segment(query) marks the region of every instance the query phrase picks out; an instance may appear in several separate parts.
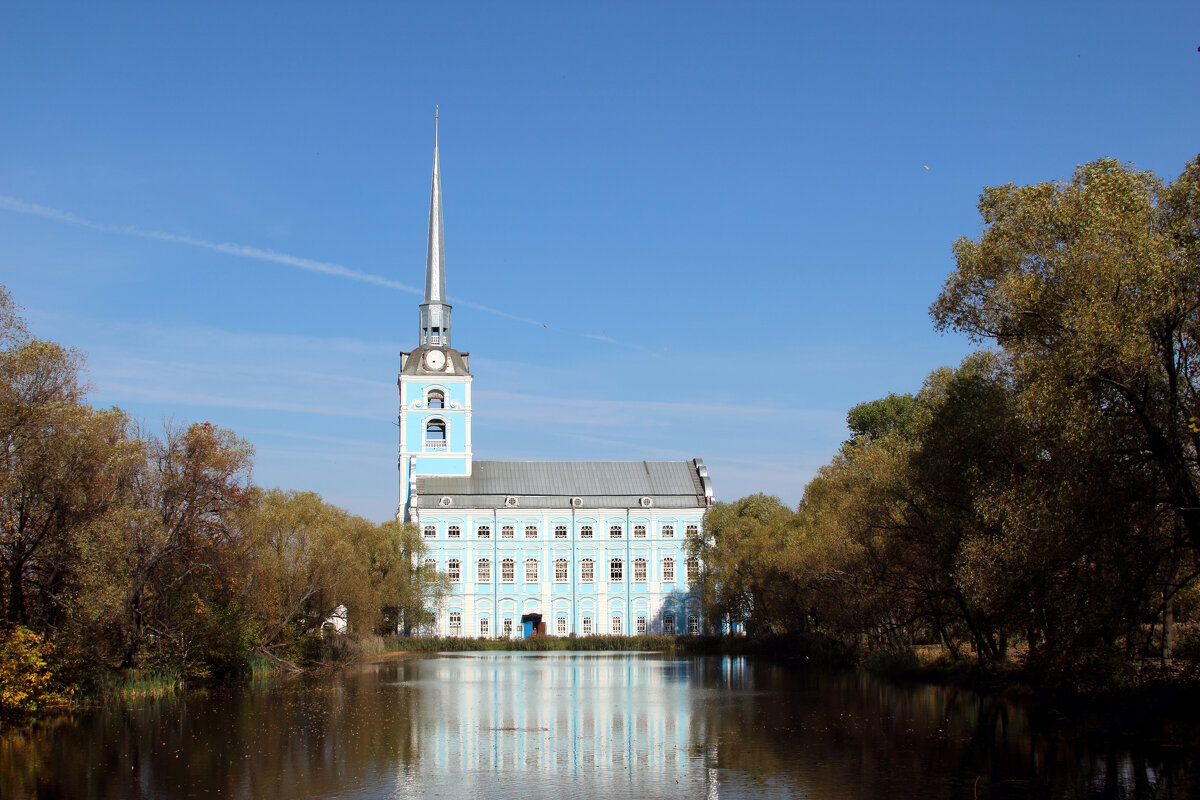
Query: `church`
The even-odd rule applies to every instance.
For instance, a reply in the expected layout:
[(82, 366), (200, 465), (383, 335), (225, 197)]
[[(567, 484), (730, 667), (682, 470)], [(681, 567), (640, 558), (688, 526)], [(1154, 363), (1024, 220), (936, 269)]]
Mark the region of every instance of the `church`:
[(419, 306), (418, 348), (401, 354), (399, 384), (399, 519), (414, 523), (424, 539), (426, 564), (446, 574), (451, 588), (437, 606), (429, 635), (515, 638), (540, 633), (562, 636), (670, 634), (699, 634), (705, 629), (696, 585), (700, 567), (685, 547), (688, 538), (701, 535), (703, 516), (713, 501), (712, 484), (703, 461), (485, 461), (473, 459), (470, 354), (454, 348), (446, 281), (440, 163), (435, 131), (424, 300)]

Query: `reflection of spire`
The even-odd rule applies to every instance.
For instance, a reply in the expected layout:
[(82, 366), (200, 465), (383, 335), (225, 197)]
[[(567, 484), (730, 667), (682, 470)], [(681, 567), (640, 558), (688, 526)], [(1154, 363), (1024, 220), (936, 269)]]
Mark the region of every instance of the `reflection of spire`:
[(420, 307), (420, 344), (449, 346), (451, 307), (447, 302), (445, 268), (443, 215), (438, 138), (439, 111), (435, 105), (435, 142), (430, 204), (424, 301)]

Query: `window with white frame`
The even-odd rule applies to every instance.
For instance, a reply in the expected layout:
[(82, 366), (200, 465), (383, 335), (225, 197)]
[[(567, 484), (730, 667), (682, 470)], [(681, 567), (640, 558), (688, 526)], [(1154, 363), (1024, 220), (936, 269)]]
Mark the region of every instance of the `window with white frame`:
[(460, 637), (462, 621), (461, 612), (455, 611), (451, 611), (449, 614), (449, 635), (452, 637)]
[(448, 559), (448, 568), (447, 570), (449, 579), (453, 582), (457, 582), (461, 580), (461, 561), (456, 558)]
[(564, 558), (555, 559), (555, 583), (566, 583), (569, 578), (569, 571), (568, 560)]
[(636, 582), (647, 582), (647, 560), (644, 558), (637, 558), (634, 560), (633, 579)]
[(489, 525), (479, 525), (477, 528), (477, 538), (482, 539), (490, 539), (491, 529)]
[(511, 558), (502, 559), (501, 568), (501, 583), (513, 583), (515, 580), (515, 561)]
[(556, 618), (556, 635), (561, 636), (565, 636), (567, 632), (567, 618), (561, 615)]
[(618, 539), (622, 538), (623, 534), (622, 525), (611, 525), (610, 528), (610, 539)]
[(582, 619), (581, 631), (583, 636), (590, 636), (592, 633), (592, 617), (589, 615), (584, 615)]
[(436, 525), (426, 525), (423, 529), (423, 534), (424, 538), (429, 539), (436, 538)]
[(491, 563), (489, 559), (485, 558), (478, 559), (477, 570), (477, 582), (482, 583), (491, 583)]
[(425, 448), (432, 449), (444, 450), (446, 447), (446, 424), (444, 420), (437, 418), (433, 418), (428, 421), (425, 428)]
[(445, 399), (444, 393), (441, 390), (433, 389), (428, 392), (427, 407), (431, 409), (444, 409)]
[(662, 538), (674, 538), (675, 532), (674, 525), (670, 524), (664, 524), (661, 529), (661, 534)]
[(502, 630), (502, 634), (504, 638), (511, 638), (513, 633), (513, 617), (506, 617), (503, 619)]
[(448, 528), (448, 538), (461, 538), (461, 530), (460, 526), (456, 525), (450, 525)]
[(699, 526), (694, 524), (690, 524), (686, 526), (686, 537), (697, 537), (699, 534)]
[(662, 567), (662, 580), (665, 582), (673, 582), (675, 579), (675, 564), (674, 559), (670, 557), (663, 558)]
[(697, 580), (699, 575), (699, 559), (694, 556), (686, 558), (686, 570), (687, 580), (690, 582)]
[(622, 616), (614, 614), (611, 619), (611, 633), (614, 635), (622, 635)]
[(688, 635), (698, 635), (700, 631), (699, 618), (698, 614), (689, 614), (688, 619)]
[(568, 538), (568, 531), (567, 526), (563, 525), (556, 525), (554, 529), (554, 539), (564, 539)]
[(527, 525), (524, 530), (524, 534), (526, 539), (538, 539), (538, 530), (536, 525)]
[(633, 528), (633, 538), (638, 539), (645, 539), (647, 535), (647, 530), (645, 525), (635, 525)]
[(610, 581), (615, 582), (619, 582), (623, 581), (623, 562), (621, 558), (612, 558), (610, 561)]
[(510, 539), (515, 538), (515, 531), (514, 526), (510, 525), (504, 525), (501, 529), (501, 538), (506, 539)]
[(485, 617), (479, 618), (479, 634), (480, 638), (488, 638), (490, 634), (490, 624), (489, 618)]
[(673, 614), (665, 614), (663, 618), (663, 630), (664, 634), (671, 635), (675, 635), (675, 618)]
[(584, 583), (590, 583), (594, 582), (594, 561), (590, 558), (585, 558), (580, 561), (581, 571), (580, 581)]
[(528, 583), (536, 583), (538, 580), (538, 560), (534, 558), (530, 558), (525, 560), (525, 581)]
[(638, 615), (635, 622), (636, 626), (636, 634), (640, 636), (647, 634), (647, 617), (644, 615)]
[(580, 529), (580, 539), (589, 539), (593, 538), (593, 527), (590, 525), (583, 525)]

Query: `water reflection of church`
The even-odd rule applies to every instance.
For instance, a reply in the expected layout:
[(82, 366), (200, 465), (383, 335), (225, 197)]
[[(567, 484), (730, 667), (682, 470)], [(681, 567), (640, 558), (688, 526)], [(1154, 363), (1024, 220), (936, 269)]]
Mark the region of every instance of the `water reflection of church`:
[(440, 165), (435, 139), (424, 302), (419, 305), (419, 348), (400, 355), (400, 518), (417, 523), (427, 545), (427, 562), (449, 576), (451, 588), (431, 632), (447, 636), (513, 637), (534, 630), (556, 635), (699, 633), (703, 625), (694, 584), (699, 564), (687, 555), (686, 539), (700, 534), (703, 516), (714, 498), (708, 472), (701, 460), (669, 462), (520, 462), (472, 460), (472, 382), (468, 353), (452, 349), (451, 309), (446, 292)]

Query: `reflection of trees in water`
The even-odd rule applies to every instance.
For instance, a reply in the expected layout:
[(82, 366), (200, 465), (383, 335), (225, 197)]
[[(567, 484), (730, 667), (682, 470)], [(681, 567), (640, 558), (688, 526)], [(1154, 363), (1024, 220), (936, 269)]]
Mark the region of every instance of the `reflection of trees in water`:
[[(192, 696), (186, 700), (129, 709), (105, 709), (81, 716), (80, 725), (63, 726), (24, 745), (7, 733), (0, 741), (0, 757), (26, 763), (39, 762), (39, 794), (27, 792), (25, 796), (64, 797), (97, 800), (186, 795), (269, 799), (333, 794), (351, 787), (394, 782), (398, 770), (414, 761), (414, 723), (419, 707), (418, 693), (405, 683), (412, 666), (401, 660), (391, 660), (333, 677), (297, 681), (284, 688)], [(15, 774), (7, 769), (0, 778), (0, 797), (22, 797), (8, 783)], [(29, 747), (44, 751), (40, 757), (29, 752)]]
[(746, 676), (720, 675), (710, 668), (703, 674), (707, 685), (727, 689), (704, 707), (705, 726), (716, 739), (717, 766), (763, 780), (789, 776), (799, 791), (813, 797), (927, 797), (970, 798), (1046, 797), (1179, 798), (1199, 796), (1195, 758), (1168, 751), (1131, 753), (1118, 743), (1083, 739), (1049, 720), (1038, 720), (1018, 703), (951, 687), (887, 685), (867, 675), (802, 675), (774, 664), (748, 665)]

